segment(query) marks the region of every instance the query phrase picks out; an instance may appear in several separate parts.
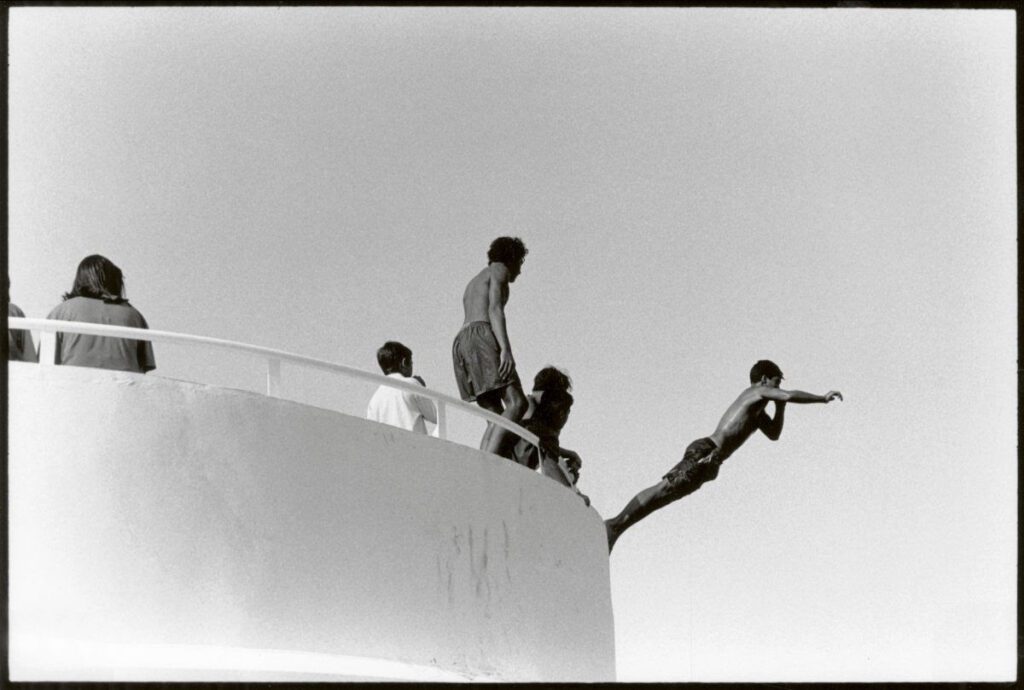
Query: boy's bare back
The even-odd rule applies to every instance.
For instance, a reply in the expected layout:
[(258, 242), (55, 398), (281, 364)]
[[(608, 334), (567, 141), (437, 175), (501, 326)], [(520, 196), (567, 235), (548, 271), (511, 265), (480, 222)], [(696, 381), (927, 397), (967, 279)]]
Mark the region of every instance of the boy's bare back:
[(759, 392), (766, 387), (756, 383), (744, 390), (730, 406), (721, 418), (715, 431), (710, 437), (720, 449), (720, 456), (723, 460), (730, 455), (744, 443), (759, 426), (760, 418), (766, 407), (769, 400)]
[[(518, 375), (506, 327), (505, 308), (509, 295), (509, 285), (518, 277), (528, 251), (520, 238), (514, 237), (499, 237), (493, 241), (487, 253), (488, 265), (474, 276), (466, 285), (463, 296), (464, 322), (452, 345), (453, 369), (462, 400), (475, 402), (486, 409), (517, 423), (526, 409), (526, 402)], [(481, 449), (493, 453), (500, 450), (507, 433), (489, 422), (481, 442)]]
[(464, 314), (465, 314), (464, 324), (476, 321), (490, 321), (490, 309), (492, 302), (492, 298), (497, 297), (497, 302), (502, 308), (507, 303), (509, 291), (508, 286), (508, 271), (504, 264), (492, 263), (483, 269), (470, 280), (465, 289), (463, 297)]
[[(776, 440), (781, 432), (786, 402), (805, 403), (827, 403), (835, 399), (843, 400), (841, 393), (833, 390), (822, 396), (800, 391), (789, 391), (778, 388), (782, 377), (772, 377), (765, 382), (755, 383), (743, 391), (722, 416), (715, 431), (710, 437), (720, 449), (719, 457), (722, 461), (736, 450), (758, 429), (771, 439)], [(769, 401), (774, 401), (776, 408), (774, 418), (768, 416), (765, 409)]]

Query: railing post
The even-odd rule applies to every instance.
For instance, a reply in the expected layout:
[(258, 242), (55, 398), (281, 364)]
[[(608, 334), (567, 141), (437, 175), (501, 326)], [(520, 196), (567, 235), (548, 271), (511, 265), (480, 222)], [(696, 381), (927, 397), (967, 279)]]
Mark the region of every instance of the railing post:
[(39, 364), (44, 365), (53, 365), (56, 347), (56, 333), (43, 331), (39, 333)]
[(446, 405), (444, 401), (438, 400), (435, 401), (437, 412), (437, 437), (443, 440), (447, 440), (447, 426)]
[(280, 387), (280, 360), (276, 358), (267, 358), (267, 396), (279, 397)]

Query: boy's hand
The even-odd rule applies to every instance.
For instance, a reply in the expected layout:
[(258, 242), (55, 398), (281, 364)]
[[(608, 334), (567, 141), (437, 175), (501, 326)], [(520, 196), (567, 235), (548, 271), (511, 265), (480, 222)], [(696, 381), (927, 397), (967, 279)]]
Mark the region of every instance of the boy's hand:
[(566, 459), (567, 463), (571, 466), (575, 466), (577, 469), (582, 467), (582, 461), (579, 455), (574, 451), (568, 449), (560, 448), (560, 456)]
[(514, 365), (515, 363), (512, 354), (510, 350), (502, 350), (500, 354), (499, 369), (499, 376), (503, 379), (509, 376), (514, 369)]
[(842, 394), (838, 391), (830, 391), (824, 395), (826, 405), (833, 400), (837, 399), (841, 401), (843, 400)]

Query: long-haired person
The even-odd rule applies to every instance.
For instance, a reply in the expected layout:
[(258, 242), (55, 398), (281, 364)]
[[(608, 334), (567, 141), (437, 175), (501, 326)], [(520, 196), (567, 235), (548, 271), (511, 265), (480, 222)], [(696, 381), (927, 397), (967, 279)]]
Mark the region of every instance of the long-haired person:
[[(33, 343), (31, 334), (28, 330), (14, 329), (8, 329), (8, 360), (38, 362), (38, 354)], [(7, 281), (7, 308), (9, 317), (25, 317), (24, 312), (15, 304), (10, 301), (10, 277)]]
[[(142, 328), (149, 328), (145, 318), (125, 298), (123, 272), (105, 256), (91, 255), (80, 261), (72, 289), (63, 295), (63, 301), (49, 313), (48, 319), (85, 322)], [(101, 368), (143, 373), (155, 368), (155, 359), (151, 343), (147, 341), (112, 337), (57, 332), (54, 359), (55, 364)]]

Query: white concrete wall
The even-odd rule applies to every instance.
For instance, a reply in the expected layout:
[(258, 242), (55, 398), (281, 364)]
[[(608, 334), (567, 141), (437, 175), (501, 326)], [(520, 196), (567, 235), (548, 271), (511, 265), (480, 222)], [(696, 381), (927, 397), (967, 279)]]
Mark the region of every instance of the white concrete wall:
[[(469, 448), (317, 408), (249, 393), (126, 373), (10, 363), (9, 500), (11, 675), (14, 680), (85, 678), (95, 680), (168, 679), (215, 680), (295, 678), (294, 672), (339, 677), (577, 681), (614, 680), (614, 638), (605, 535), (600, 517), (565, 488), (526, 469)], [(111, 663), (99, 661), (88, 645), (108, 650)], [(290, 662), (262, 663), (276, 654)]]

